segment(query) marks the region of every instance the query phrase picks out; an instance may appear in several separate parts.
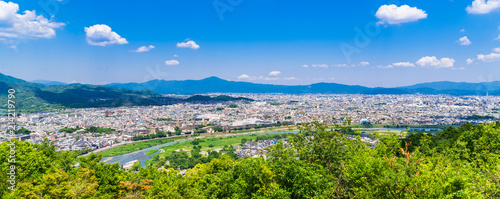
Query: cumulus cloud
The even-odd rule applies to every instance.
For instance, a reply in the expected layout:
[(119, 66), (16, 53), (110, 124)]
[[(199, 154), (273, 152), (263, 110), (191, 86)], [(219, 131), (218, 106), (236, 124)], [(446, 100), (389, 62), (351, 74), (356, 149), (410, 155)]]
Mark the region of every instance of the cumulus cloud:
[(382, 66), (384, 65), (380, 65), (376, 67), (382, 69), (387, 69), (394, 68), (394, 66), (392, 65)]
[(31, 11), (25, 10), (22, 14), (18, 14), (19, 10), (19, 5), (15, 3), (2, 1), (0, 0), (0, 40), (8, 43), (12, 43), (18, 40), (41, 39), (49, 39), (55, 37), (56, 35), (55, 29), (63, 27), (66, 24), (53, 21), (45, 18), (41, 15), (37, 16), (35, 10)]
[(398, 67), (414, 67), (416, 66), (412, 63), (408, 62), (397, 62), (399, 63), (394, 63), (391, 65)]
[(444, 58), (438, 59), (434, 56), (430, 57), (430, 56), (422, 57), (422, 58), (416, 62), (416, 64), (421, 66), (422, 67), (427, 67), (444, 68), (452, 68), (454, 65), (455, 60), (451, 58)]
[(500, 53), (500, 47), (496, 48), (495, 49), (494, 47), (493, 52)]
[(465, 29), (461, 29), (460, 32), (466, 32), (466, 30)]
[(470, 45), (471, 43), (467, 36), (463, 36), (465, 37), (461, 37), (458, 41), (460, 44), (461, 45)]
[(500, 0), (474, 0), (471, 5), (466, 8), (466, 11), (471, 14), (486, 14), (491, 12), (496, 9), (500, 8)]
[(427, 18), (427, 13), (423, 10), (419, 9), (416, 7), (411, 7), (407, 5), (403, 5), (399, 7), (393, 4), (391, 5), (382, 5), (378, 10), (375, 15), (380, 20), (377, 24), (387, 24), (391, 25), (404, 23), (418, 21), (418, 20)]
[(152, 45), (148, 45), (150, 46), (142, 46), (138, 48), (139, 49), (132, 51), (135, 52), (139, 53), (144, 52), (148, 52), (150, 50), (156, 48)]
[(86, 33), (86, 39), (88, 44), (93, 45), (99, 46), (118, 45), (128, 44), (128, 41), (124, 38), (123, 38), (115, 32), (108, 26), (104, 24), (97, 24), (89, 27), (85, 27), (84, 29)]
[(500, 53), (491, 53), (487, 55), (485, 55), (481, 54), (477, 55), (477, 60), (480, 60), (484, 62), (488, 62), (499, 61), (500, 59)]
[(180, 62), (176, 60), (168, 60), (164, 62), (166, 63), (164, 64), (169, 65), (179, 65)]
[(248, 79), (252, 78), (248, 75), (244, 74), (241, 75), (236, 78), (241, 79)]
[(281, 74), (281, 72), (279, 71), (272, 71), (267, 75), (273, 76), (277, 76)]
[(414, 64), (410, 62), (396, 62), (398, 63), (394, 63), (386, 66), (381, 65), (376, 68), (379, 68), (384, 69), (388, 69), (396, 67), (415, 67), (415, 64)]
[[(259, 80), (272, 81), (279, 80), (281, 79), (277, 77), (273, 77), (257, 76), (251, 76), (244, 74), (241, 75), (237, 77), (240, 80)], [(293, 77), (282, 78), (284, 79), (287, 80), (292, 80), (297, 79), (294, 77)]]
[(467, 65), (469, 65), (473, 63), (475, 61), (472, 59), (468, 58), (466, 61)]
[(308, 68), (310, 66), (308, 65), (301, 65), (301, 67)]
[(350, 65), (345, 64), (335, 64), (331, 66), (334, 67), (346, 67)]
[(370, 63), (365, 61), (364, 62), (360, 62), (360, 64), (358, 65), (362, 66), (366, 66), (370, 65)]
[(328, 68), (329, 66), (330, 65), (324, 64), (313, 64), (312, 67), (313, 67)]
[(177, 42), (177, 47), (180, 48), (189, 48), (195, 50), (199, 49), (201, 47), (193, 41), (191, 40), (187, 40), (189, 41), (178, 43)]

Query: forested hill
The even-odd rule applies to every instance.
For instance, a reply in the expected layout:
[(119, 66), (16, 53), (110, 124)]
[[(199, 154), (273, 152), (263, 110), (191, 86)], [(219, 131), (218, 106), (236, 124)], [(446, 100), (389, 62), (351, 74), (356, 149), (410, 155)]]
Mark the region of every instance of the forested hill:
[[(41, 84), (29, 82), (6, 75), (0, 74), (0, 100), (7, 102), (8, 89), (16, 89), (15, 98), (17, 105), (17, 111), (28, 112), (44, 111), (59, 108), (74, 108), (97, 107), (135, 106), (136, 105), (147, 105), (154, 104), (154, 101), (148, 98), (161, 96), (150, 90), (141, 90), (137, 91), (128, 89), (113, 88), (102, 86), (78, 84), (62, 85), (56, 85), (46, 86)], [(7, 103), (2, 103), (1, 108), (6, 109)]]
[[(16, 90), (15, 97), (17, 103), (16, 110), (22, 112), (35, 112), (44, 111), (61, 108), (76, 108), (99, 107), (141, 106), (158, 105), (166, 105), (174, 103), (192, 102), (192, 101), (175, 98), (163, 97), (159, 94), (151, 90), (145, 89), (135, 90), (94, 85), (78, 84), (69, 84), (69, 85), (53, 83), (49, 83), (49, 86), (41, 84), (29, 82), (9, 76), (0, 74), (0, 101), (6, 102), (0, 105), (0, 109), (7, 109), (7, 103), (8, 90), (12, 88)], [(213, 98), (200, 98), (195, 102), (216, 102), (225, 101), (252, 100), (248, 99), (233, 98), (228, 96), (220, 96)]]
[[(399, 198), (500, 198), (500, 123), (482, 124), (478, 126), (467, 124), (457, 128), (451, 127), (435, 135), (425, 134), (414, 134), (402, 140), (400, 135), (385, 135), (375, 148), (369, 147), (358, 138), (352, 139), (343, 133), (351, 131), (347, 126), (335, 131), (315, 122), (315, 126), (301, 128), (301, 133), (288, 135), (288, 144), (280, 142), (270, 147), (267, 159), (250, 157), (237, 160), (226, 154), (219, 156), (204, 164), (199, 164), (182, 175), (177, 170), (152, 167), (144, 168), (134, 167), (127, 172), (118, 165), (100, 162), (102, 156), (92, 154), (87, 157), (77, 157), (77, 152), (56, 152), (54, 147), (48, 141), (40, 145), (26, 142), (16, 142), (16, 184), (15, 191), (7, 190), (10, 185), (7, 174), (11, 170), (6, 165), (8, 159), (7, 152), (0, 156), (0, 161), (6, 164), (0, 168), (0, 194), (5, 198)], [(0, 151), (5, 152), (10, 151), (10, 146), (5, 142), (0, 145)]]

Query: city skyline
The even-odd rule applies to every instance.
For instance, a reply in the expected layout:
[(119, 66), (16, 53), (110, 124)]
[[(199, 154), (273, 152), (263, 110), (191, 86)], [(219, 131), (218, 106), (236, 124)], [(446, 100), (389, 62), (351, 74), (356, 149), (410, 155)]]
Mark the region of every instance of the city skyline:
[(0, 73), (31, 81), (40, 79), (70, 83), (103, 84), (121, 82), (143, 82), (155, 79), (176, 80), (199, 79), (216, 76), (226, 80), (268, 84), (301, 85), (323, 82), (372, 87), (394, 87), (434, 81), (477, 82), (499, 81), (500, 77), (493, 75), (500, 70), (497, 66), (500, 60), (500, 3), (496, 0), (455, 2), (451, 1), (433, 2), (392, 1), (362, 2), (330, 2), (240, 1), (174, 2), (152, 1), (117, 4), (112, 2), (44, 1), (31, 2), (15, 1), (0, 1)]

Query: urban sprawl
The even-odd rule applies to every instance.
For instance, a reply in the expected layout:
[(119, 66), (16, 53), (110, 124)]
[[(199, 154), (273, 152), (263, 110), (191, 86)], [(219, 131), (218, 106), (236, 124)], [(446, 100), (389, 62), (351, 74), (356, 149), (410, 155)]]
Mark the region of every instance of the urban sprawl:
[[(188, 136), (194, 133), (227, 133), (239, 130), (249, 130), (259, 127), (265, 127), (281, 125), (294, 125), (316, 121), (329, 124), (337, 124), (342, 123), (349, 118), (353, 124), (417, 126), (434, 125), (458, 125), (469, 122), (474, 123), (497, 121), (500, 116), (500, 97), (488, 96), (408, 95), (316, 95), (312, 94), (302, 95), (267, 94), (231, 94), (232, 97), (242, 97), (249, 98), (256, 101), (240, 101), (209, 104), (188, 103), (158, 106), (70, 109), (39, 113), (21, 114), (17, 120), (18, 127), (29, 130), (30, 134), (20, 134), (15, 137), (21, 140), (28, 140), (33, 143), (39, 143), (46, 139), (52, 141), (58, 150), (94, 150), (106, 147), (121, 145), (133, 142), (133, 138), (139, 136), (147, 136), (162, 131), (168, 133), (167, 137), (172, 136)], [(1, 141), (6, 141), (10, 136), (6, 134), (9, 122), (8, 116), (0, 116)], [(84, 131), (91, 127), (112, 129), (114, 133), (101, 133)], [(76, 129), (73, 133), (61, 132), (65, 128)]]

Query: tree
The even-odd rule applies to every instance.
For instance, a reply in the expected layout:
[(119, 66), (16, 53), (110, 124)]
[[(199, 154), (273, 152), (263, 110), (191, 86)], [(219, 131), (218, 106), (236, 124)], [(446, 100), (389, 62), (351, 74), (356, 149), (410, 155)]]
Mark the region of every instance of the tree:
[(159, 138), (166, 137), (167, 136), (165, 132), (161, 131), (159, 131), (156, 133), (156, 137)]
[(29, 129), (22, 128), (17, 130), (13, 133), (18, 134), (28, 135), (32, 132), (28, 130)]

